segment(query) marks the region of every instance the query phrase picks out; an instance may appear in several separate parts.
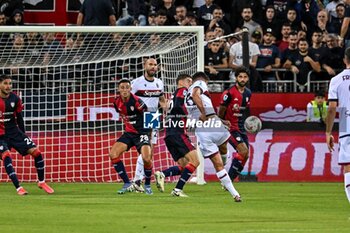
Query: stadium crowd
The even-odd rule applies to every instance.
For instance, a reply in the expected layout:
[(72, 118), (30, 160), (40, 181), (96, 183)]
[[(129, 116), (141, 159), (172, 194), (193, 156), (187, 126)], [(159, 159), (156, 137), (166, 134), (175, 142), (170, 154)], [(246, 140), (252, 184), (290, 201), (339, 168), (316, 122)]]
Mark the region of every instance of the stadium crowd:
[[(235, 80), (234, 73), (228, 71), (242, 65), (242, 52), (241, 37), (238, 33), (226, 38), (220, 37), (241, 31), (245, 27), (249, 33), (250, 67), (251, 77), (250, 88), (254, 91), (263, 91), (263, 81), (295, 80), (299, 86), (307, 86), (309, 72), (312, 71), (310, 80), (320, 80), (327, 81), (344, 67), (342, 60), (345, 48), (350, 47), (350, 0), (236, 0), (193, 0), (189, 1), (177, 0), (103, 0), (97, 1), (85, 0), (81, 6), (77, 19), (77, 25), (126, 26), (134, 25), (139, 26), (184, 26), (203, 25), (205, 29), (205, 71), (212, 81)], [(17, 1), (1, 0), (0, 5), (0, 25), (23, 25), (25, 21), (23, 17), (23, 1)], [(50, 50), (59, 46), (54, 39), (54, 35), (35, 35), (35, 41), (43, 44)], [(33, 41), (29, 35), (12, 37), (15, 50), (27, 45)], [(66, 44), (61, 46), (69, 47), (81, 43), (81, 38), (68, 38)], [(282, 72), (275, 69), (287, 69)], [(221, 38), (215, 41), (211, 41), (216, 38)]]

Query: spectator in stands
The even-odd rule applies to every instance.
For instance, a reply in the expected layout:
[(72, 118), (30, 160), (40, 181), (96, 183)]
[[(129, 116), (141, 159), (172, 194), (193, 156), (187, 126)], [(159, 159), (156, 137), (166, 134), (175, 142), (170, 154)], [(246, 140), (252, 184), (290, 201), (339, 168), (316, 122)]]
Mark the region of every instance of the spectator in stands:
[(328, 15), (326, 10), (320, 10), (317, 14), (317, 24), (315, 29), (313, 30), (315, 31), (319, 30), (324, 34), (325, 34), (333, 30), (330, 27), (330, 25), (328, 19)]
[(18, 26), (23, 26), (24, 24), (23, 12), (21, 10), (17, 9), (13, 12), (13, 14), (10, 19), (9, 21), (9, 25)]
[(298, 36), (298, 40), (302, 38), (305, 39), (307, 39), (307, 32), (305, 31), (306, 30), (300, 29), (297, 34)]
[(346, 9), (345, 10), (345, 14), (341, 29), (340, 37), (343, 39), (344, 39), (344, 44), (345, 48), (346, 48), (350, 47), (350, 29), (349, 31), (350, 23), (350, 0), (344, 0), (345, 5)]
[(335, 33), (339, 35), (340, 35), (341, 31), (342, 24), (345, 16), (345, 5), (342, 3), (341, 3), (337, 5), (335, 9), (336, 13), (336, 17), (333, 17), (332, 15), (332, 19), (330, 23), (330, 26), (332, 30), (329, 32)]
[(265, 30), (268, 28), (271, 28), (274, 33), (279, 32), (277, 33), (279, 34), (275, 35), (277, 40), (280, 40), (280, 33), (279, 33), (281, 29), (281, 21), (278, 21), (275, 15), (275, 11), (274, 7), (270, 5), (266, 7), (265, 15), (264, 19), (261, 24), (262, 29)]
[(196, 26), (198, 25), (197, 20), (198, 22), (197, 17), (193, 12), (188, 12), (186, 16), (188, 20), (188, 26)]
[[(222, 48), (221, 50), (221, 43), (218, 41), (214, 41), (216, 42), (211, 42), (208, 44), (208, 48), (205, 49), (205, 72), (211, 80), (227, 80), (226, 76), (225, 78), (225, 73), (223, 72), (218, 71), (217, 69), (223, 68), (227, 68), (228, 66), (228, 61), (226, 53)], [(219, 84), (220, 85), (214, 85), (220, 87), (215, 90), (216, 91), (223, 91), (223, 90), (219, 88), (223, 86)]]
[[(250, 41), (249, 42), (249, 59), (250, 81), (250, 89), (253, 91), (262, 91), (262, 85), (261, 78), (258, 72), (257, 72), (255, 68), (257, 64), (257, 59), (260, 52), (258, 45)], [(235, 69), (243, 65), (243, 53), (242, 42), (240, 41), (231, 46), (229, 54), (229, 68)], [(235, 79), (234, 72), (230, 72), (230, 79), (235, 83)]]
[(239, 0), (232, 0), (230, 15), (229, 21), (232, 29), (240, 28), (241, 26), (240, 20), (242, 19), (241, 16), (242, 11), (245, 7), (249, 7), (251, 9), (252, 13), (252, 20), (258, 23), (262, 22), (263, 16), (262, 5), (260, 0), (243, 0), (245, 1)]
[(185, 26), (189, 25), (189, 19), (187, 17), (187, 10), (185, 6), (181, 5), (182, 6), (177, 6), (176, 8), (175, 21), (176, 21), (174, 25), (181, 26)]
[[(308, 51), (309, 46), (307, 40), (301, 38), (298, 42), (298, 53), (296, 54), (292, 54), (288, 57), (286, 62), (284, 64), (284, 68), (289, 69), (293, 72), (297, 74), (297, 83), (301, 85), (301, 87), (307, 83), (308, 73), (311, 71), (320, 72), (321, 68), (319, 63), (316, 59), (313, 54)], [(303, 89), (300, 90), (303, 91)]]
[(336, 10), (336, 8), (338, 4), (342, 4), (344, 2), (341, 0), (334, 0), (330, 1), (326, 6), (325, 9), (327, 12), (329, 16), (330, 21), (332, 22), (334, 18), (337, 18), (338, 16)]
[(154, 7), (155, 12), (159, 13), (159, 10), (164, 10), (166, 13), (167, 18), (167, 22), (166, 25), (175, 25), (176, 21), (175, 22), (176, 9), (173, 0), (162, 0), (164, 1), (160, 1), (157, 3), (152, 3)]
[(232, 32), (230, 27), (224, 20), (224, 16), (223, 11), (220, 7), (216, 7), (213, 12), (213, 18), (210, 23), (208, 27), (207, 31), (211, 31), (218, 27), (222, 28), (224, 31), (225, 35), (231, 34), (231, 32)]
[(199, 25), (203, 25), (205, 29), (207, 29), (210, 23), (213, 18), (213, 12), (216, 7), (217, 7), (214, 3), (213, 5), (214, 0), (205, 0), (205, 4), (199, 7), (198, 12), (197, 10), (197, 15), (199, 23)]
[(323, 37), (327, 37), (323, 35), (322, 31), (318, 30), (317, 30), (312, 33), (311, 41), (311, 45), (309, 49), (309, 53), (310, 51), (313, 55), (314, 54), (315, 59), (321, 62), (327, 55), (326, 52), (326, 50), (322, 43)]
[[(298, 46), (297, 46), (299, 38), (298, 39), (298, 35), (296, 31), (292, 31), (289, 33), (288, 42), (288, 48), (284, 50), (281, 54), (280, 58), (281, 62), (281, 66), (284, 67), (285, 61), (286, 63), (288, 57), (292, 57), (297, 56), (298, 52)], [(293, 74), (290, 72), (279, 72), (277, 73), (280, 80), (293, 80)]]
[(7, 24), (7, 20), (5, 14), (2, 12), (0, 12), (0, 26), (6, 26)]
[(155, 26), (157, 25), (156, 20), (156, 15), (157, 17), (156, 13), (149, 13), (148, 16), (148, 21), (147, 25), (151, 26)]
[(344, 69), (344, 65), (342, 61), (341, 63), (343, 56), (344, 58), (344, 48), (339, 47), (337, 41), (338, 37), (334, 34), (328, 34), (326, 37), (326, 56), (324, 60), (323, 61), (322, 68), (326, 71), (329, 76), (328, 77), (329, 79), (337, 74), (340, 70)]
[(288, 4), (289, 6), (288, 0), (267, 0), (266, 5), (272, 5), (274, 7), (276, 16), (278, 21), (284, 21), (286, 17), (286, 11)]
[(77, 25), (79, 26), (83, 25), (90, 26), (115, 26), (116, 24), (115, 10), (110, 0), (84, 0), (84, 1), (80, 9), (77, 20)]
[(0, 0), (0, 12), (4, 13), (6, 15), (7, 19), (10, 19), (12, 16), (15, 10), (18, 10), (22, 12), (24, 11), (23, 1), (21, 0)]
[(144, 0), (125, 0), (127, 4), (127, 14), (123, 18), (119, 18), (117, 22), (117, 26), (128, 26), (132, 25), (137, 26), (146, 26), (147, 24), (147, 11), (146, 7), (145, 2)]
[(262, 36), (261, 32), (257, 30), (258, 31), (254, 31), (251, 37), (250, 41), (258, 45), (262, 43)]
[(205, 43), (205, 48), (207, 47), (208, 41), (212, 40), (216, 38), (216, 33), (213, 31), (207, 31), (205, 34), (205, 38), (204, 45)]
[(19, 67), (21, 66), (25, 66), (26, 62), (27, 62), (26, 58), (27, 58), (26, 54), (25, 43), (23, 34), (16, 33), (13, 37), (13, 44), (10, 52), (10, 56), (9, 61), (10, 59), (11, 67), (10, 72), (14, 80), (18, 81), (18, 86), (22, 91), (26, 88), (31, 88), (32, 78), (30, 75), (26, 75), (26, 70), (22, 68)]
[(158, 26), (162, 26), (169, 25), (167, 14), (167, 13), (165, 9), (161, 9), (157, 11), (155, 20), (155, 24)]
[(295, 9), (293, 8), (289, 8), (285, 11), (287, 11), (287, 15), (286, 20), (285, 22), (289, 23), (291, 27), (291, 30), (295, 30), (297, 31), (301, 29), (302, 28), (301, 23), (297, 18), (297, 13)]
[(281, 53), (287, 48), (288, 48), (288, 45), (289, 35), (291, 31), (291, 27), (289, 23), (284, 23), (281, 30), (282, 38), (279, 42), (278, 40), (276, 45), (277, 45)]
[(309, 122), (318, 122), (322, 124), (323, 125), (325, 124), (325, 120), (327, 115), (327, 107), (328, 109), (327, 102), (325, 96), (325, 92), (322, 90), (318, 91), (315, 94), (314, 100), (310, 101), (307, 105), (307, 117), (306, 121)]
[(251, 39), (251, 37), (254, 31), (260, 31), (261, 35), (262, 33), (262, 29), (260, 25), (252, 19), (253, 13), (251, 8), (249, 7), (244, 7), (241, 13), (242, 20), (238, 29), (236, 29), (236, 31), (240, 30), (244, 27), (246, 27), (248, 29), (249, 33), (249, 39)]
[(276, 80), (276, 76), (274, 71), (271, 70), (280, 67), (280, 53), (278, 49), (275, 45), (272, 44), (273, 38), (274, 37), (273, 32), (271, 28), (269, 28), (264, 31), (263, 39), (263, 43), (259, 45), (260, 54), (258, 55), (257, 64), (256, 68), (261, 68), (264, 70), (259, 72), (262, 79), (263, 80)]

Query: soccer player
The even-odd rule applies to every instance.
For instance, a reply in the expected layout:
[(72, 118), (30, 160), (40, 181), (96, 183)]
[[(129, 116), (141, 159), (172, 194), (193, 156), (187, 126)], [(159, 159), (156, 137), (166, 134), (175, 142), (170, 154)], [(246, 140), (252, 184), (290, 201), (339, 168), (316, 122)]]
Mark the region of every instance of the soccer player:
[(192, 83), (192, 79), (191, 76), (185, 74), (181, 74), (176, 78), (177, 88), (173, 94), (169, 103), (169, 107), (166, 122), (166, 135), (164, 139), (166, 145), (174, 160), (177, 162), (179, 166), (173, 166), (162, 171), (155, 172), (156, 184), (159, 191), (164, 192), (164, 181), (165, 177), (181, 175), (176, 185), (175, 189), (172, 190), (171, 195), (179, 197), (188, 197), (183, 191), (183, 188), (185, 184), (199, 165), (197, 153), (187, 134), (186, 126), (187, 116), (187, 112), (184, 101), (185, 97), (187, 94), (187, 90)]
[(227, 153), (227, 140), (229, 139), (230, 135), (222, 121), (217, 116), (210, 98), (207, 84), (209, 80), (208, 76), (203, 72), (198, 72), (193, 75), (194, 82), (191, 86), (186, 97), (186, 107), (191, 118), (191, 121), (196, 120), (195, 134), (198, 142), (199, 148), (204, 158), (210, 159), (215, 168), (217, 177), (220, 179), (221, 183), (231, 194), (236, 202), (240, 202), (241, 199), (239, 194), (234, 187), (225, 169), (221, 156)]
[(109, 155), (116, 171), (124, 183), (122, 189), (118, 191), (118, 194), (123, 194), (128, 191), (133, 191), (132, 186), (124, 166), (123, 162), (120, 157), (124, 152), (129, 150), (131, 147), (135, 146), (137, 150), (142, 156), (144, 166), (145, 180), (145, 193), (150, 195), (153, 194), (150, 183), (152, 172), (152, 158), (150, 138), (150, 129), (145, 129), (143, 126), (143, 113), (147, 111), (147, 107), (141, 99), (131, 93), (131, 82), (127, 79), (123, 79), (119, 81), (118, 86), (119, 96), (117, 96), (114, 102), (115, 110), (122, 116), (125, 127), (125, 131), (112, 147)]
[(12, 164), (12, 160), (10, 154), (10, 149), (13, 148), (23, 156), (30, 154), (34, 159), (38, 177), (38, 187), (50, 195), (55, 191), (45, 182), (44, 167), (44, 161), (41, 153), (32, 140), (25, 133), (25, 128), (22, 113), (23, 106), (20, 98), (12, 92), (12, 80), (10, 76), (2, 75), (0, 77), (0, 111), (1, 115), (0, 128), (0, 148), (1, 158), (4, 164), (6, 172), (17, 190), (18, 195), (26, 195), (28, 193), (20, 184)]
[(231, 136), (229, 142), (234, 148), (237, 152), (234, 156), (232, 160), (230, 168), (228, 173), (232, 181), (240, 174), (243, 169), (245, 164), (248, 159), (249, 155), (249, 145), (248, 138), (245, 131), (244, 126), (244, 122), (245, 118), (249, 115), (249, 108), (250, 104), (251, 92), (246, 86), (249, 81), (249, 70), (244, 67), (238, 67), (235, 72), (236, 80), (236, 84), (223, 92), (220, 105), (218, 114), (221, 119), (229, 121), (230, 125), (229, 129)]
[(336, 113), (337, 105), (339, 110), (339, 152), (338, 163), (343, 166), (344, 174), (344, 178), (345, 192), (348, 200), (350, 203), (350, 120), (349, 116), (350, 108), (350, 101), (349, 103), (350, 95), (349, 89), (350, 85), (350, 47), (345, 50), (344, 62), (346, 66), (346, 69), (331, 79), (329, 88), (328, 99), (329, 103), (328, 108), (328, 112), (326, 120), (326, 140), (328, 148), (330, 152), (334, 151), (334, 138), (332, 135), (332, 130)]
[[(145, 61), (144, 66), (144, 75), (132, 81), (132, 92), (142, 100), (147, 105), (148, 111), (155, 112), (158, 110), (159, 105), (164, 109), (166, 109), (166, 100), (164, 96), (164, 86), (163, 81), (155, 77), (158, 71), (158, 65), (156, 59), (150, 58)], [(143, 162), (142, 155), (139, 155), (137, 160), (133, 185), (133, 188), (138, 192), (143, 192), (144, 190), (141, 184), (143, 177), (144, 172), (143, 169)], [(158, 131), (153, 129), (152, 134), (152, 145), (157, 144), (157, 137)]]

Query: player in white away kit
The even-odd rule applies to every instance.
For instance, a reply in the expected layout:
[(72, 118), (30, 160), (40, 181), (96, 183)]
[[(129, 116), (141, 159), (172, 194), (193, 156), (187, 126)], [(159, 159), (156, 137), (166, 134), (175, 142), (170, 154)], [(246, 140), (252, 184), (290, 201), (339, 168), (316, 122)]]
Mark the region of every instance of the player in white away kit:
[[(133, 80), (131, 84), (132, 87), (131, 92), (142, 99), (143, 102), (147, 105), (148, 111), (153, 112), (157, 112), (159, 105), (164, 109), (166, 108), (166, 100), (164, 96), (164, 86), (163, 81), (155, 77), (155, 75), (158, 71), (158, 67), (156, 59), (150, 58), (145, 61), (144, 68), (144, 75), (140, 77)], [(139, 155), (137, 161), (135, 171), (135, 175), (133, 181), (133, 187), (136, 191), (140, 192), (144, 192), (141, 182), (144, 176), (144, 169), (143, 160), (141, 155)], [(154, 130), (152, 132), (152, 143), (153, 145), (157, 143), (157, 137), (158, 131)]]
[(343, 166), (344, 174), (344, 180), (345, 190), (349, 203), (350, 201), (350, 46), (345, 52), (344, 62), (346, 66), (346, 69), (331, 79), (328, 96), (329, 105), (328, 108), (328, 112), (326, 120), (326, 139), (327, 145), (331, 153), (334, 149), (334, 139), (331, 134), (336, 113), (336, 109), (338, 105), (339, 111), (339, 154), (338, 163)]
[(239, 193), (235, 189), (227, 172), (224, 167), (224, 165), (220, 154), (227, 154), (227, 142), (230, 136), (230, 134), (221, 120), (216, 114), (209, 95), (207, 84), (209, 80), (208, 76), (203, 72), (198, 72), (193, 75), (193, 84), (189, 89), (186, 98), (186, 107), (188, 111), (190, 121), (192, 122), (196, 119), (195, 130), (195, 134), (197, 138), (199, 148), (204, 158), (209, 158), (212, 162), (216, 171), (216, 175), (220, 180), (222, 184), (231, 194), (236, 202), (240, 202), (241, 200)]

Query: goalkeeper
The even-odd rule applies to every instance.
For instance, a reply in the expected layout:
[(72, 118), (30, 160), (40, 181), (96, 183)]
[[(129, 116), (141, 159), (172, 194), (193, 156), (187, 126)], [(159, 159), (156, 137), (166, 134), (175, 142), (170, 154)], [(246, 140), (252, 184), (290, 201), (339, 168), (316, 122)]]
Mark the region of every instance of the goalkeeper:
[(23, 106), (20, 98), (12, 92), (12, 80), (10, 76), (2, 75), (0, 78), (0, 94), (1, 98), (0, 103), (0, 111), (1, 115), (0, 128), (0, 150), (1, 156), (6, 172), (17, 190), (18, 195), (26, 195), (28, 193), (20, 184), (12, 164), (12, 160), (10, 154), (10, 149), (13, 148), (23, 156), (30, 154), (34, 159), (38, 177), (38, 187), (50, 195), (55, 191), (45, 182), (44, 169), (44, 161), (41, 153), (32, 140), (25, 133), (25, 128), (22, 113)]

